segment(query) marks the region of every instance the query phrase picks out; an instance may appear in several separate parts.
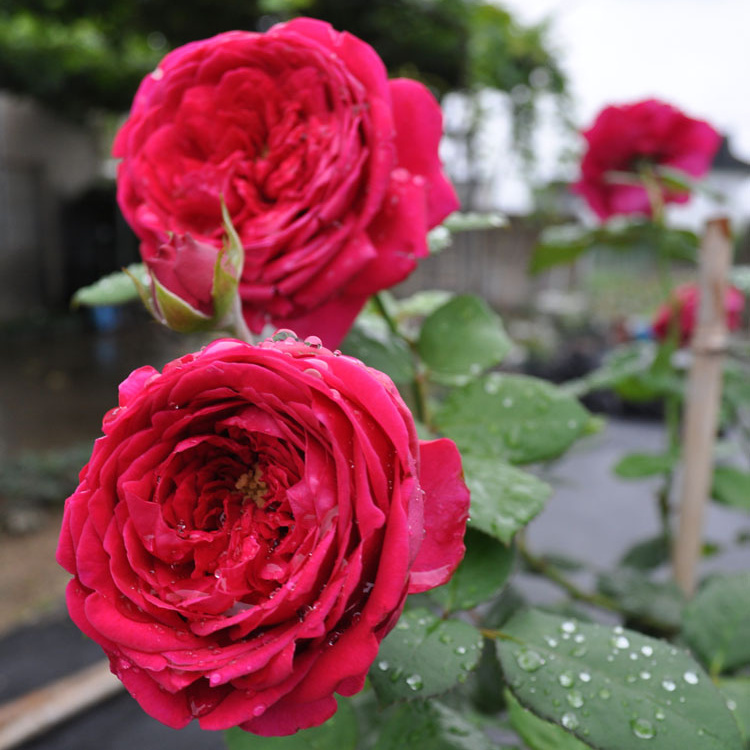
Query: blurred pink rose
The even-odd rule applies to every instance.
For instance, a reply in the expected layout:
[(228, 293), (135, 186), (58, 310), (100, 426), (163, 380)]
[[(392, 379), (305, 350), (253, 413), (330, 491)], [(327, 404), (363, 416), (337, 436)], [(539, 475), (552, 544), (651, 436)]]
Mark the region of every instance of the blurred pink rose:
[(73, 576), (66, 594), (71, 617), (109, 656), (111, 668), (147, 713), (177, 729), (197, 717), (204, 729), (242, 728), (261, 735), (284, 735), (325, 722), (337, 709), (334, 693), (350, 696), (360, 690), (382, 640), (398, 621), (407, 594), (425, 591), (448, 581), (463, 555), (469, 499), (456, 446), (449, 440), (419, 441), (411, 414), (388, 377), (352, 358), (334, 354), (317, 343), (290, 338), (253, 345), (226, 339), (167, 364), (161, 373), (148, 366), (135, 371), (120, 386), (120, 405), (105, 416), (102, 431), (74, 494), (67, 499), (57, 559)]
[[(674, 106), (652, 99), (630, 104), (607, 107), (600, 112), (592, 126), (582, 133), (588, 145), (581, 163), (581, 178), (572, 188), (582, 196), (602, 221), (616, 215), (641, 214), (651, 216), (652, 208), (646, 190), (641, 186), (619, 182), (612, 172), (631, 173), (635, 179), (641, 166), (666, 167), (681, 171), (693, 178), (699, 178), (708, 171), (722, 139), (716, 130), (706, 122), (688, 117)], [(684, 190), (674, 189), (661, 184), (663, 202), (685, 203), (689, 198), (689, 193)]]
[(223, 197), (246, 253), (240, 288), (246, 322), (257, 333), (268, 323), (321, 337), (328, 347), (337, 345), (369, 295), (403, 280), (427, 254), (426, 233), (459, 206), (453, 189), (443, 173), (437, 153), (443, 123), (439, 105), (423, 85), (406, 79), (388, 80), (384, 64), (369, 45), (318, 20), (297, 19), (262, 34), (236, 31), (176, 48), (140, 86), (129, 118), (115, 139), (113, 154), (122, 158), (118, 174), (118, 200), (125, 217), (141, 240), (141, 255), (152, 268), (170, 234), (191, 236), (197, 242), (220, 248), (223, 232), (220, 201)]
[[(664, 304), (658, 309), (652, 323), (653, 336), (658, 340), (663, 341), (670, 336), (672, 325), (676, 325), (679, 344), (684, 346), (690, 341), (696, 325), (700, 295), (698, 287), (694, 284), (687, 284), (679, 287), (674, 290), (671, 301)], [(745, 305), (745, 298), (741, 291), (734, 287), (729, 286), (726, 291), (725, 304), (728, 330), (735, 330), (740, 327), (742, 320), (742, 315)]]

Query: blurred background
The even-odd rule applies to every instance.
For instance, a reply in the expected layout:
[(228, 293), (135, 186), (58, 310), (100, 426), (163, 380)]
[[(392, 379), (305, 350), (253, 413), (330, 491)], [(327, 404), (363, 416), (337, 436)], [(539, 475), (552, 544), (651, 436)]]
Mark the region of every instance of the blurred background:
[[(657, 96), (713, 124), (726, 136), (707, 183), (727, 197), (723, 203), (700, 195), (687, 207), (669, 208), (675, 223), (699, 229), (706, 216), (721, 210), (732, 217), (740, 260), (750, 252), (746, 229), (750, 215), (750, 104), (744, 77), (750, 66), (750, 49), (743, 37), (750, 24), (750, 7), (745, 0), (508, 0), (504, 4), (463, 0), (188, 0), (4, 0), (0, 9), (0, 365), (0, 575), (0, 595), (4, 602), (0, 629), (57, 601), (64, 572), (34, 565), (52, 559), (58, 527), (55, 519), (99, 430), (102, 414), (114, 404), (117, 384), (136, 366), (161, 363), (198, 344), (156, 327), (138, 306), (72, 311), (68, 303), (75, 290), (138, 259), (137, 242), (116, 208), (111, 142), (140, 81), (172, 47), (230, 29), (260, 30), (298, 14), (320, 17), (374, 45), (393, 75), (415, 77), (426, 83), (443, 104), (446, 132), (441, 153), (466, 210), (500, 211), (508, 216), (508, 226), (463, 233), (452, 250), (427, 259), (397, 295), (433, 287), (478, 293), (504, 314), (523, 351), (518, 358), (558, 379), (581, 372), (606, 348), (617, 322), (637, 311), (651, 312), (660, 299), (637, 253), (616, 263), (591, 256), (573, 266), (530, 277), (527, 263), (542, 226), (567, 221), (592, 222), (584, 206), (569, 192), (583, 144), (578, 134), (604, 105)], [(17, 563), (28, 532), (35, 532), (40, 554)]]

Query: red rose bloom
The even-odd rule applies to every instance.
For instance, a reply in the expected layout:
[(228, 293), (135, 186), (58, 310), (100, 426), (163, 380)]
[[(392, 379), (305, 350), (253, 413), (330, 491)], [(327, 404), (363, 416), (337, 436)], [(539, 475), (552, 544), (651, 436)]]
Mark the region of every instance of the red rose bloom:
[[(689, 117), (671, 105), (653, 99), (620, 106), (609, 106), (602, 110), (591, 127), (582, 133), (588, 146), (581, 163), (581, 178), (572, 188), (582, 196), (602, 221), (616, 215), (641, 214), (651, 216), (652, 208), (645, 187), (619, 182), (612, 172), (632, 173), (635, 178), (642, 166), (667, 167), (679, 170), (694, 178), (699, 178), (708, 171), (722, 139), (716, 130), (706, 122)], [(689, 199), (689, 193), (661, 185), (662, 201), (684, 203)]]
[[(680, 346), (686, 345), (692, 337), (697, 321), (697, 315), (700, 299), (699, 288), (694, 284), (687, 284), (679, 287), (674, 290), (671, 301), (662, 305), (657, 311), (652, 323), (653, 336), (660, 341), (666, 340), (671, 334), (673, 324), (677, 329)], [(740, 327), (745, 303), (744, 296), (740, 290), (731, 286), (726, 289), (725, 301), (726, 321), (729, 330), (735, 330)]]
[[(160, 280), (164, 269), (152, 265), (172, 232), (218, 248), (222, 245), (221, 199), (225, 202), (247, 255), (239, 288), (249, 329), (259, 332), (268, 322), (322, 337), (327, 346), (336, 346), (369, 295), (403, 280), (427, 252), (426, 233), (459, 206), (454, 191), (443, 174), (437, 152), (443, 124), (438, 104), (424, 86), (411, 80), (388, 80), (382, 61), (369, 45), (320, 21), (299, 18), (262, 34), (236, 31), (188, 44), (170, 53), (138, 89), (129, 118), (115, 139), (113, 154), (122, 158), (118, 173), (118, 200), (124, 215), (141, 240), (141, 254)], [(199, 310), (208, 300), (192, 301)], [(164, 285), (175, 280), (165, 275)]]
[(67, 592), (69, 612), (76, 624), (108, 653), (113, 671), (148, 713), (176, 729), (197, 717), (204, 729), (242, 728), (263, 735), (284, 735), (325, 722), (337, 709), (334, 694), (351, 695), (360, 690), (381, 641), (398, 620), (406, 595), (446, 583), (462, 556), (469, 500), (457, 449), (450, 440), (418, 441), (411, 415), (388, 377), (351, 358), (334, 354), (317, 344), (289, 338), (256, 346), (225, 339), (168, 364), (161, 373), (148, 366), (135, 371), (120, 387), (120, 406), (108, 413), (76, 492), (67, 500), (57, 560), (74, 575)]

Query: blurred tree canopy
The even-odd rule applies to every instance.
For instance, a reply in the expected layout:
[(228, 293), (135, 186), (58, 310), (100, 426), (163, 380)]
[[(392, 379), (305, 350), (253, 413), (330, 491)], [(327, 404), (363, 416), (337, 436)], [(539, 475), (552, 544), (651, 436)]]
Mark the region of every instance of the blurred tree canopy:
[(154, 68), (168, 50), (185, 43), (231, 29), (264, 30), (274, 23), (300, 14), (325, 19), (336, 28), (349, 31), (367, 41), (380, 53), (392, 75), (406, 75), (424, 80), (439, 96), (449, 91), (471, 91), (483, 86), (513, 93), (514, 111), (523, 126), (523, 117), (533, 113), (537, 93), (565, 94), (565, 79), (549, 49), (544, 26), (522, 27), (506, 10), (477, 0), (370, 0), (366, 3), (338, 0), (120, 0), (4, 0), (0, 9), (0, 89), (31, 96), (58, 112), (81, 120), (92, 111), (127, 112), (140, 79)]

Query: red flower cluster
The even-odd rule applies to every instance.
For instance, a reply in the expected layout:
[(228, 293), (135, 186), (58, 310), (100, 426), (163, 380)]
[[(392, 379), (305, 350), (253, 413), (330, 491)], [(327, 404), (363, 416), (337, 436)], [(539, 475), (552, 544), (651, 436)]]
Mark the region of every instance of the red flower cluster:
[(213, 266), (210, 257), (201, 259), (207, 271), (199, 278), (193, 273), (198, 257), (174, 258), (173, 249), (189, 234), (202, 253), (221, 247), (223, 232), (221, 201), (225, 202), (246, 254), (239, 288), (246, 322), (251, 330), (259, 333), (267, 323), (321, 337), (327, 346), (337, 346), (369, 295), (403, 280), (427, 254), (426, 233), (459, 206), (453, 188), (444, 176), (437, 152), (443, 124), (439, 105), (425, 87), (411, 80), (389, 80), (383, 63), (371, 47), (347, 33), (338, 33), (321, 20), (297, 19), (262, 34), (236, 31), (189, 44), (170, 53), (139, 87), (130, 116), (115, 140), (113, 154), (122, 159), (118, 174), (118, 200), (124, 215), (141, 241), (141, 255), (162, 284), (197, 310), (210, 315)]
[[(708, 171), (722, 139), (716, 130), (706, 122), (688, 117), (674, 106), (652, 99), (622, 106), (610, 106), (601, 111), (594, 123), (583, 135), (587, 142), (587, 149), (581, 163), (581, 178), (572, 188), (582, 196), (602, 221), (616, 215), (642, 214), (650, 217), (652, 206), (644, 186), (624, 182), (612, 173), (629, 173), (637, 179), (642, 168), (668, 167), (679, 170), (694, 178), (699, 178)], [(689, 198), (689, 192), (665, 186), (659, 179), (657, 170), (653, 176), (660, 190), (662, 202), (685, 203)]]
[(334, 354), (316, 342), (289, 338), (256, 346), (225, 339), (168, 364), (161, 374), (148, 366), (135, 371), (120, 387), (120, 406), (108, 413), (76, 492), (67, 500), (57, 559), (74, 577), (68, 588), (68, 608), (77, 626), (105, 649), (114, 672), (148, 713), (172, 727), (182, 727), (196, 716), (205, 729), (243, 728), (261, 735), (284, 735), (325, 722), (337, 709), (334, 694), (351, 695), (360, 690), (380, 643), (397, 621), (407, 595), (446, 583), (461, 559), (469, 499), (457, 449), (450, 440), (418, 441), (412, 417), (389, 378), (351, 358)]
[[(674, 290), (671, 300), (661, 306), (657, 311), (652, 323), (652, 331), (655, 338), (660, 341), (666, 340), (672, 332), (672, 326), (676, 327), (679, 344), (684, 346), (691, 340), (697, 321), (697, 316), (700, 299), (699, 288), (694, 284), (685, 284)], [(734, 331), (740, 327), (742, 320), (742, 315), (745, 305), (745, 298), (741, 291), (734, 287), (728, 287), (726, 291), (725, 304), (727, 328)]]

